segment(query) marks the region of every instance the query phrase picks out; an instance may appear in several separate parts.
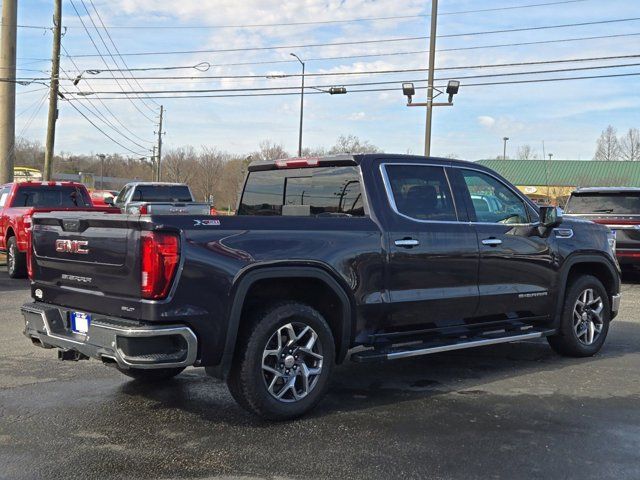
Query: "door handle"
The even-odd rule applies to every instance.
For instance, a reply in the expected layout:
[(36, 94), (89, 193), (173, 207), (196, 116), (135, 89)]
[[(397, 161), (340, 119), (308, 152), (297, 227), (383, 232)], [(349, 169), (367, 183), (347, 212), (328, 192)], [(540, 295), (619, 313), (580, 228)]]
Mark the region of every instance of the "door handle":
[(502, 244), (502, 240), (494, 238), (490, 238), (482, 240), (482, 244), (484, 245), (491, 246), (497, 246)]
[(398, 246), (408, 248), (419, 245), (419, 241), (415, 239), (414, 239), (407, 238), (399, 240), (395, 240), (395, 245)]

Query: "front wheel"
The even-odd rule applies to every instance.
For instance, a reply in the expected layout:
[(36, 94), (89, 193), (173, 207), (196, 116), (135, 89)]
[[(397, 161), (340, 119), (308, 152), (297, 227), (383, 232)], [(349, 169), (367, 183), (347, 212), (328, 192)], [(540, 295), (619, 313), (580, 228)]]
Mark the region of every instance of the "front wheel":
[(310, 306), (295, 301), (277, 304), (257, 313), (251, 318), (238, 346), (228, 381), (231, 394), (241, 406), (250, 412), (268, 420), (287, 420), (303, 415), (317, 404), (327, 390), (330, 376), (335, 360), (335, 345), (331, 330), (323, 316)]
[(584, 357), (595, 355), (601, 348), (606, 338), (608, 332), (610, 319), (610, 307), (608, 295), (603, 285), (596, 277), (585, 275), (575, 280), (568, 288), (562, 312), (561, 323), (558, 334), (551, 336), (547, 338), (550, 345), (557, 353), (567, 356)]

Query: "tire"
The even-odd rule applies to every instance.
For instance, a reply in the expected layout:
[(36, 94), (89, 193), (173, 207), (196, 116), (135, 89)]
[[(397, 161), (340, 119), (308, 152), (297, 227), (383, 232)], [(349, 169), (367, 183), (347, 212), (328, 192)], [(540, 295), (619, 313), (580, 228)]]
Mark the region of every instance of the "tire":
[(231, 370), (227, 381), (231, 394), (242, 408), (264, 419), (279, 421), (292, 419), (300, 416), (314, 408), (326, 392), (335, 360), (335, 344), (331, 329), (321, 314), (310, 306), (296, 302), (282, 302), (256, 312), (247, 319), (246, 327), (241, 330)]
[(562, 355), (574, 357), (587, 357), (595, 355), (602, 348), (608, 332), (610, 320), (610, 304), (608, 295), (602, 283), (595, 276), (585, 275), (576, 279), (568, 286), (562, 311), (561, 323), (557, 334), (546, 338), (553, 350)]
[(141, 383), (152, 383), (164, 381), (172, 378), (181, 373), (184, 369), (184, 367), (172, 368), (148, 369), (138, 369), (134, 368), (126, 369), (116, 367), (118, 371), (131, 378)]
[(7, 255), (6, 253), (7, 270), (9, 277), (14, 279), (21, 278), (25, 278), (27, 275), (26, 258), (26, 254), (19, 251), (17, 244), (16, 237), (12, 235), (7, 242)]

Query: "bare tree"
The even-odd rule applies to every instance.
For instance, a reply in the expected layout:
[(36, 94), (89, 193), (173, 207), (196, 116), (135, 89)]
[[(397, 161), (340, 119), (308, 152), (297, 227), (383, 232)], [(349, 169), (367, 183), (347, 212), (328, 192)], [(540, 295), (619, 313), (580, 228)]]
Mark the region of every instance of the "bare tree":
[(517, 158), (523, 160), (530, 160), (539, 159), (538, 155), (530, 145), (526, 144), (519, 147), (517, 151)]
[(222, 174), (225, 161), (228, 160), (228, 155), (214, 148), (203, 146), (202, 152), (199, 156), (197, 166), (197, 174), (193, 184), (194, 194), (199, 198), (208, 201), (210, 197), (217, 197), (218, 186), (223, 179)]
[(620, 149), (620, 155), (623, 160), (640, 161), (640, 130), (636, 128), (630, 128), (624, 136), (619, 139)]
[(190, 184), (197, 175), (197, 155), (193, 147), (188, 146), (171, 150), (164, 154), (162, 160), (162, 176), (165, 181)]
[(259, 145), (260, 149), (250, 155), (252, 161), (269, 161), (286, 158), (290, 157), (290, 155), (284, 148), (281, 144), (274, 143), (269, 140), (262, 140)]
[(616, 135), (616, 130), (613, 126), (609, 125), (601, 134), (597, 142), (597, 148), (594, 156), (594, 160), (601, 160), (610, 161), (619, 160), (620, 154), (620, 147), (618, 139)]
[(330, 154), (347, 153), (355, 154), (366, 153), (375, 153), (383, 151), (378, 147), (365, 140), (360, 140), (357, 136), (349, 134), (351, 135), (343, 135), (339, 136), (334, 145), (326, 152)]

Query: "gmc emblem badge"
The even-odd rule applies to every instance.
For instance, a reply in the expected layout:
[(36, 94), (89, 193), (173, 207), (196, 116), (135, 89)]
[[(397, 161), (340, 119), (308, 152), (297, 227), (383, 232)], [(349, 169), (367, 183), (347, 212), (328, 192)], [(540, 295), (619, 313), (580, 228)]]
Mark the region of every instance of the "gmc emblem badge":
[(55, 241), (56, 252), (62, 253), (81, 254), (85, 255), (89, 253), (88, 247), (88, 241), (78, 240), (67, 240), (59, 239)]

